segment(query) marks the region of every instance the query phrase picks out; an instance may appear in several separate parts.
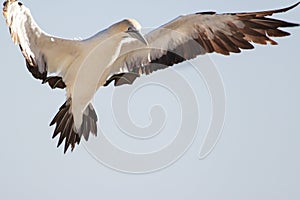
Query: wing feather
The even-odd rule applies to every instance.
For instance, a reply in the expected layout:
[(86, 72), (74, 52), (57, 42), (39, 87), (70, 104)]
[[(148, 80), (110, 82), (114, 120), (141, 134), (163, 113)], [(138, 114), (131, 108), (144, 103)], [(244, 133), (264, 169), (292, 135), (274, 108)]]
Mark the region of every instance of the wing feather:
[[(20, 4), (16, 1), (6, 1), (4, 4), (3, 13), (13, 41), (15, 44), (19, 45), (21, 51), (25, 59), (27, 68), (34, 78), (42, 80), (42, 83), (49, 83), (51, 88), (64, 88), (65, 84), (61, 81), (59, 85), (52, 84), (47, 77), (49, 73), (58, 73), (68, 67), (71, 62), (67, 62), (74, 59), (77, 55), (79, 50), (80, 42), (75, 40), (70, 40), (54, 37), (41, 30), (32, 17), (29, 9), (22, 4)], [(56, 79), (62, 79), (58, 75)]]
[(139, 75), (145, 74), (149, 74), (156, 70), (163, 69), (173, 65), (196, 57), (196, 56), (214, 52), (225, 55), (230, 55), (230, 53), (240, 53), (242, 49), (254, 49), (253, 43), (265, 45), (267, 44), (276, 45), (277, 43), (269, 37), (282, 37), (290, 35), (289, 33), (278, 29), (282, 28), (298, 26), (298, 24), (288, 22), (268, 17), (276, 13), (285, 12), (299, 5), (300, 2), (292, 6), (286, 8), (274, 10), (258, 12), (217, 14), (214, 12), (202, 12), (190, 15), (179, 17), (145, 35), (150, 47), (143, 47), (140, 42), (134, 41), (123, 45), (120, 56), (111, 69), (111, 75), (109, 81), (115, 80), (115, 85), (130, 84), (135, 80), (128, 82), (124, 81), (120, 82), (118, 76), (113, 76), (122, 72), (126, 72), (135, 73)]

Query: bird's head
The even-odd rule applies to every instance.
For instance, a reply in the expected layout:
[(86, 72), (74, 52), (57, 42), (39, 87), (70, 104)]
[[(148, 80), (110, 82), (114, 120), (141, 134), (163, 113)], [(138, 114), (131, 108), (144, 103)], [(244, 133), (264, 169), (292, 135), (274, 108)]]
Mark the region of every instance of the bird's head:
[(144, 36), (142, 35), (141, 30), (141, 26), (136, 20), (132, 19), (126, 19), (114, 25), (114, 30), (117, 32), (122, 34), (123, 38), (132, 38), (136, 39), (140, 41), (146, 45), (148, 45), (148, 43)]

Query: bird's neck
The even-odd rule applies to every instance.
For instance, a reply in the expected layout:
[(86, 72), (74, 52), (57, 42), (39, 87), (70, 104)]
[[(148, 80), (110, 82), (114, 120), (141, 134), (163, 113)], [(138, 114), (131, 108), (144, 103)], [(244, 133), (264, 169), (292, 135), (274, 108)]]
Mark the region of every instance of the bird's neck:
[(121, 34), (116, 32), (112, 27), (110, 27), (104, 30), (99, 32), (90, 38), (86, 39), (93, 43), (98, 44), (108, 41), (120, 43), (123, 39), (122, 35)]
[(89, 50), (104, 49), (104, 51), (108, 51), (102, 53), (107, 53), (110, 55), (114, 55), (112, 59), (111, 57), (112, 60), (116, 59), (115, 56), (118, 56), (120, 52), (121, 47), (124, 39), (122, 34), (117, 34), (113, 32), (112, 32), (110, 28), (108, 28), (98, 33), (85, 41), (87, 45)]

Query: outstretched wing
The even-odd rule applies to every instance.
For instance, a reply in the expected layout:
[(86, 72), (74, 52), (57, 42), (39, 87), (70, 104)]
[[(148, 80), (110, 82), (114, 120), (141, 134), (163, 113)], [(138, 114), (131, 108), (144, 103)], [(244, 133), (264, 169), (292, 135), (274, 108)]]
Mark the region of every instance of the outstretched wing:
[(240, 53), (242, 49), (252, 49), (255, 47), (250, 43), (278, 45), (271, 37), (282, 37), (290, 35), (289, 33), (279, 29), (282, 27), (289, 27), (298, 26), (298, 24), (287, 22), (272, 18), (266, 17), (278, 13), (285, 12), (297, 6), (300, 2), (290, 7), (276, 10), (258, 12), (218, 14), (214, 12), (205, 12), (179, 17), (172, 21), (149, 33), (145, 36), (149, 44), (148, 48), (144, 47), (140, 43), (136, 41), (124, 44), (120, 56), (111, 69), (111, 76), (107, 81), (106, 85), (114, 81), (115, 86), (126, 84), (131, 84), (138, 77), (143, 74), (149, 74), (157, 70), (163, 69), (186, 60), (192, 59), (199, 55), (215, 52), (225, 55), (232, 53)]
[(48, 76), (49, 73), (59, 72), (64, 69), (71, 59), (75, 58), (78, 51), (79, 42), (77, 41), (63, 39), (54, 37), (47, 34), (38, 27), (31, 15), (30, 11), (20, 2), (11, 0), (4, 2), (3, 13), (6, 19), (6, 22), (10, 32), (13, 42), (19, 46), (26, 61), (26, 66), (33, 76), (34, 78), (42, 80), (42, 83), (48, 83), (53, 88), (65, 88), (65, 85), (61, 77), (57, 76)]

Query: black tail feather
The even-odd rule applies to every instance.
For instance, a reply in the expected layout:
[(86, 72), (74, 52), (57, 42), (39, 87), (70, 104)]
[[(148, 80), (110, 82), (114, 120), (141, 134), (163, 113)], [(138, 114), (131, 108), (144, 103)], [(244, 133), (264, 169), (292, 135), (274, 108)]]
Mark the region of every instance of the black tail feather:
[(83, 135), (86, 141), (88, 141), (90, 133), (91, 133), (96, 136), (97, 136), (97, 123), (98, 119), (95, 111), (92, 105), (90, 103), (83, 114), (83, 121), (79, 131), (75, 131), (74, 120), (73, 115), (71, 111), (71, 99), (69, 99), (60, 107), (59, 111), (53, 119), (49, 126), (51, 126), (55, 124), (57, 124), (56, 125), (52, 138), (54, 138), (60, 134), (60, 135), (57, 146), (58, 148), (65, 140), (64, 152), (65, 154), (70, 146), (71, 146), (71, 151), (73, 151), (75, 147), (75, 145), (80, 143), (80, 140)]

